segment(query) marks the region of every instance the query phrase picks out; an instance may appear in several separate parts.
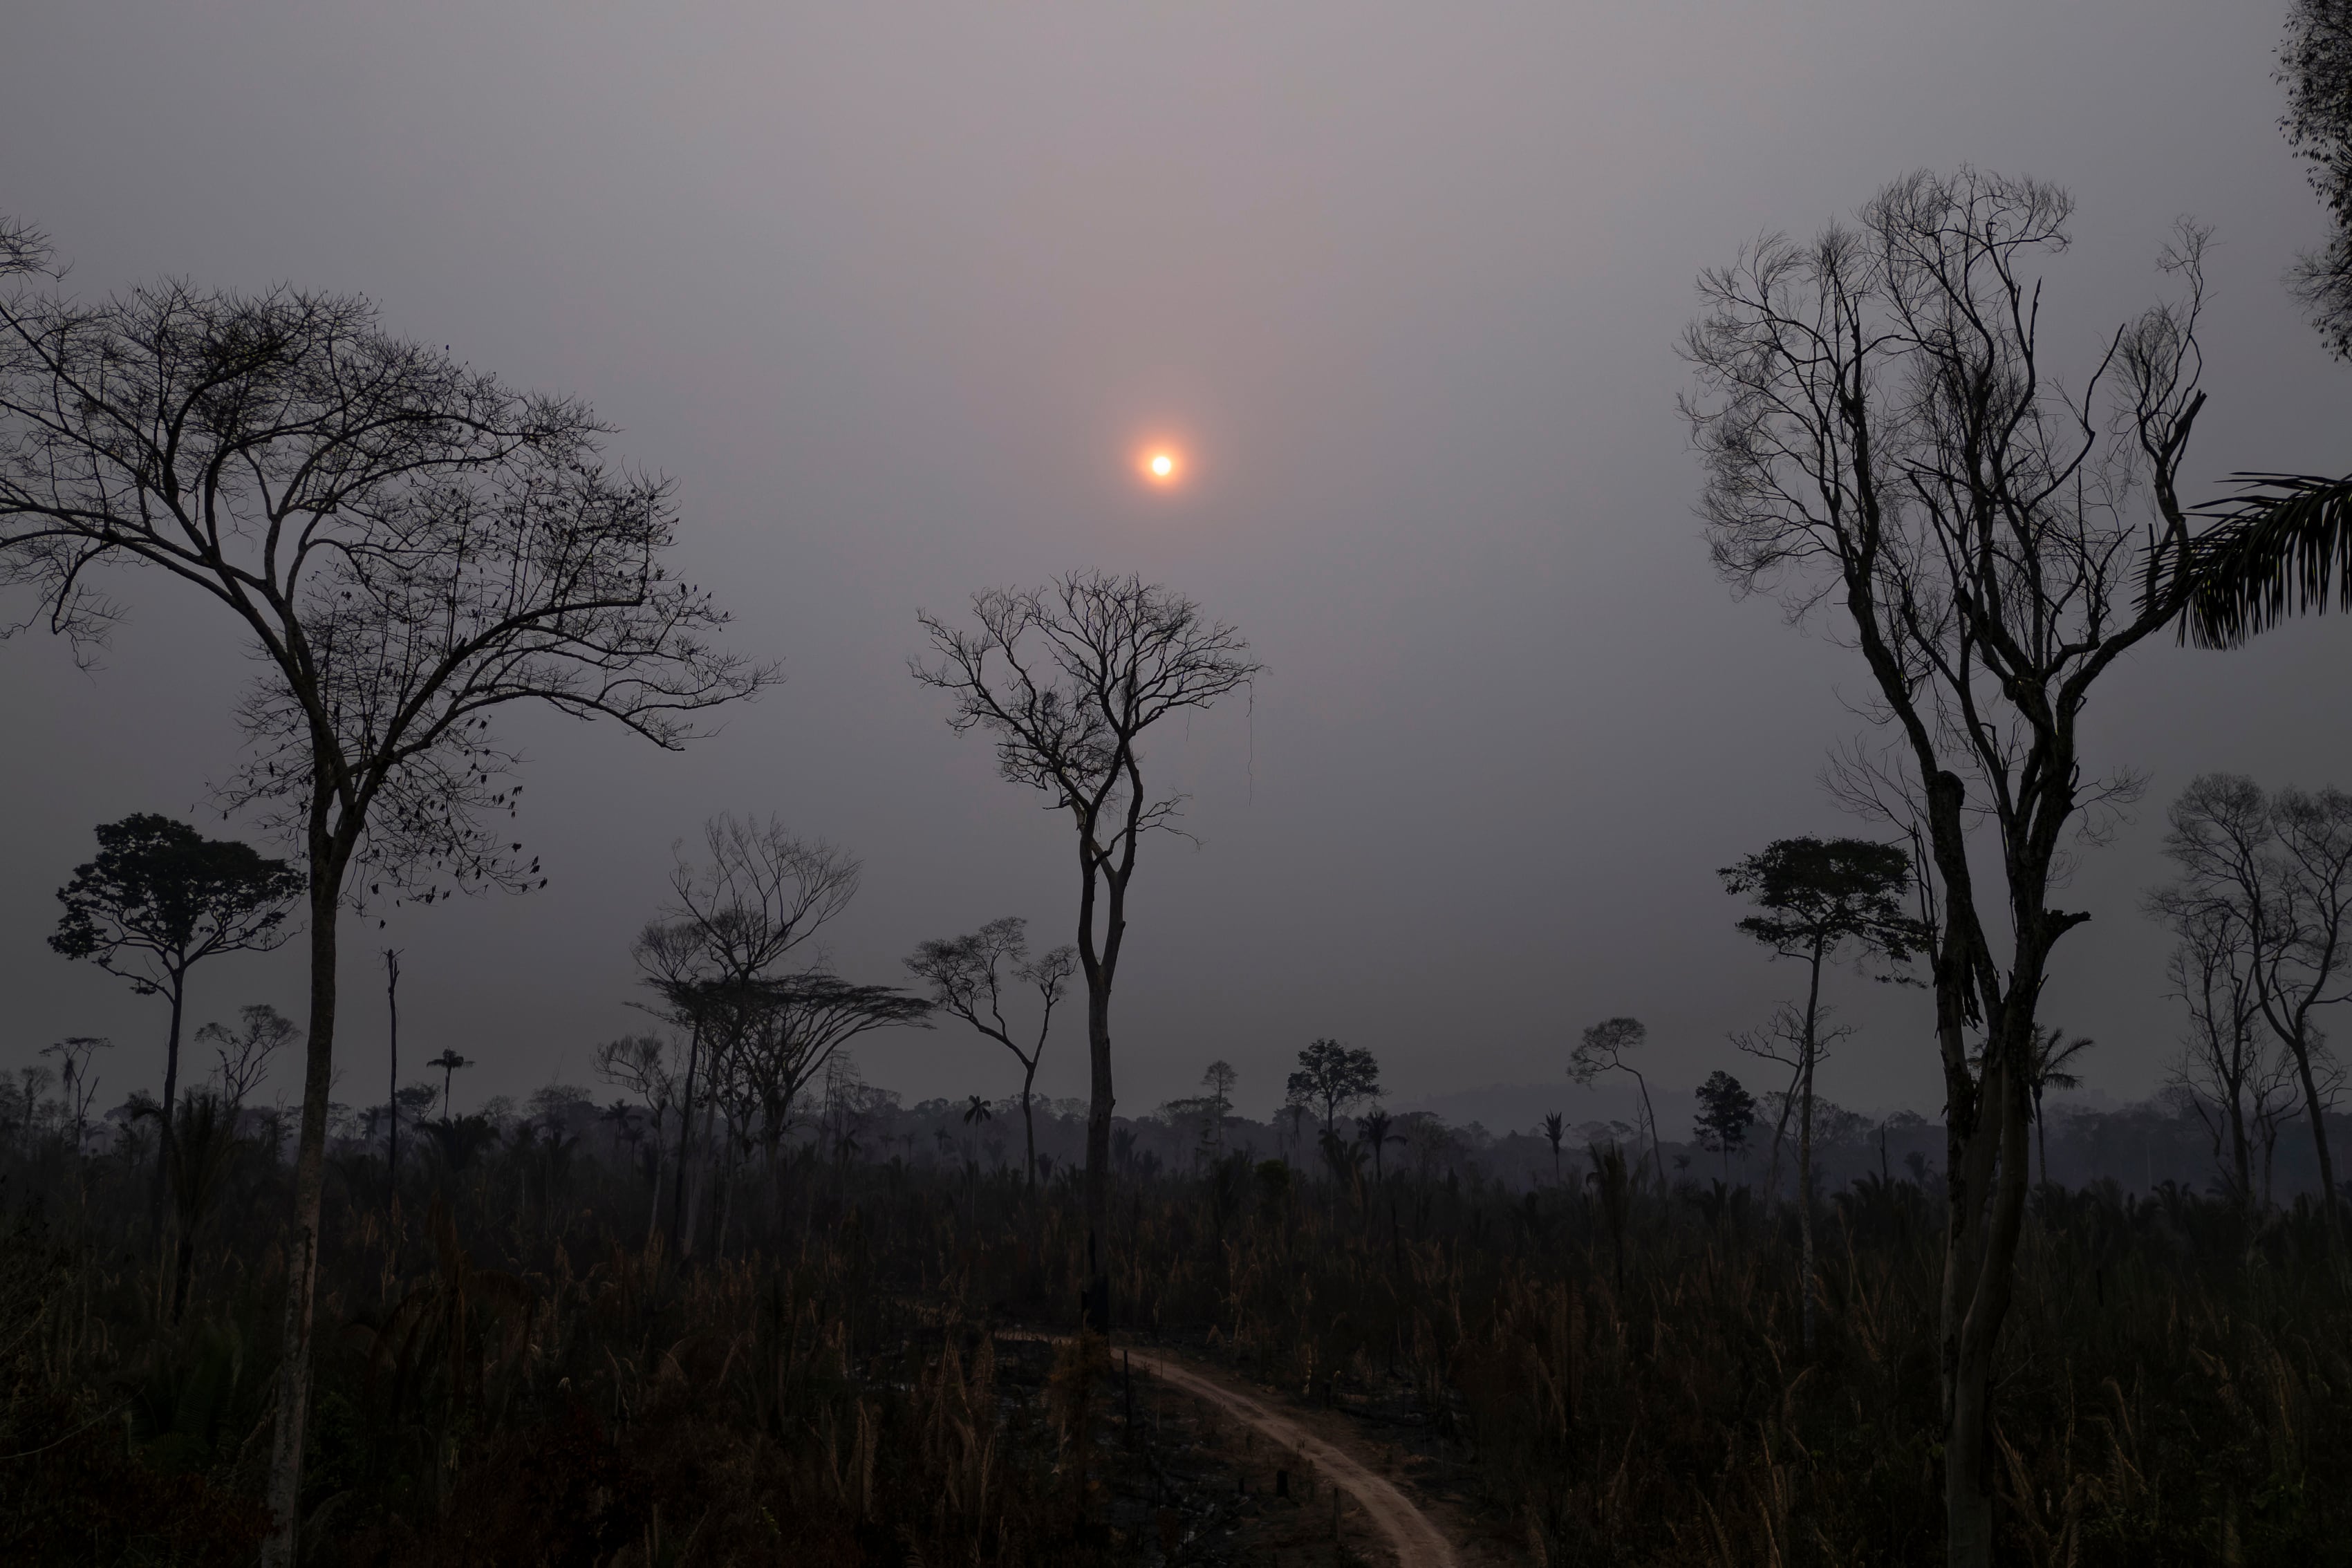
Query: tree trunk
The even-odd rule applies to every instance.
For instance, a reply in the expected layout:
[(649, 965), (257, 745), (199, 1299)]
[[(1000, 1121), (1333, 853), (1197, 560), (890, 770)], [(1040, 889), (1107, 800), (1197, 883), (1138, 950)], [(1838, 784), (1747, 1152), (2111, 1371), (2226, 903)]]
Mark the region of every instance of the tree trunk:
[(1826, 945), (1825, 938), (1816, 937), (1810, 957), (1809, 994), (1801, 1048), (1801, 1090), (1798, 1175), (1801, 1245), (1801, 1320), (1802, 1350), (1809, 1358), (1815, 1352), (1817, 1334), (1816, 1252), (1812, 1171), (1812, 1134), (1815, 1072), (1818, 1054), (1820, 970)]
[(292, 1213), (286, 1249), (286, 1305), (268, 1501), (273, 1522), (261, 1558), (263, 1568), (294, 1568), (299, 1550), (299, 1500), (310, 1378), (313, 1310), (323, 1186), (323, 1163), (337, 1002), (337, 929), (341, 889), (350, 849), (314, 827), (310, 837), (310, 1006), (302, 1108), (294, 1172)]
[(399, 1112), (397, 1074), (397, 1004), (396, 994), (398, 973), (396, 954), (386, 949), (387, 993), (389, 1021), (388, 1115), (390, 1126), (387, 1165), (387, 1209), (397, 1207), (397, 1184), (399, 1166)]
[(1625, 1068), (1635, 1077), (1642, 1101), (1643, 1117), (1647, 1123), (1652, 1149), (1652, 1163), (1661, 1196), (1665, 1194), (1667, 1184), (1664, 1174), (1662, 1152), (1654, 1115), (1647, 1091), (1645, 1078), (1637, 1070), (1629, 1067)]
[(1085, 1199), (1087, 1217), (1087, 1279), (1081, 1303), (1082, 1326), (1097, 1332), (1107, 1332), (1109, 1325), (1108, 1229), (1110, 1192), (1109, 1147), (1114, 1100), (1108, 1018), (1110, 996), (1108, 976), (1097, 968), (1088, 974), (1087, 1027), (1092, 1093), (1087, 1120)]
[(1042, 1058), (1042, 1045), (1038, 1056), (1026, 1061), (1022, 1103), (1024, 1116), (1027, 1162), (1026, 1177), (1028, 1185), (1034, 1188), (1037, 1178), (1034, 1120), (1033, 1086), (1038, 1060)]
[[(2031, 1017), (2011, 1015), (2001, 1067), (1988, 1067), (1985, 1099), (1990, 1113), (1970, 1141), (1984, 1150), (1969, 1163), (1983, 1172), (1983, 1181), (1969, 1183), (1973, 1192), (1991, 1191), (1981, 1237), (1963, 1270), (1964, 1314), (1956, 1324), (1947, 1319), (1946, 1340), (1949, 1376), (1946, 1460), (1948, 1568), (1990, 1568), (1993, 1559), (1991, 1406), (1998, 1336), (2013, 1292), (2014, 1264), (2028, 1184), (2029, 1097), (2018, 1057), (2030, 1045)], [(2039, 987), (2020, 985), (2011, 994), (2031, 997)]]
[(698, 1017), (690, 1026), (689, 1054), (682, 1104), (681, 1129), (673, 1179), (673, 1209), (670, 1225), (672, 1252), (680, 1258), (688, 1255), (685, 1233), (687, 1213), (686, 1197), (688, 1182), (688, 1160), (695, 1108), (695, 1084), (702, 1030)]
[(151, 1208), (151, 1229), (159, 1237), (163, 1227), (165, 1198), (176, 1146), (173, 1121), (184, 990), (184, 969), (168, 970), (171, 982), (169, 1028), (167, 1037), (166, 1072), (162, 1100), (162, 1123), (156, 1172), (152, 1185)]
[(2311, 1052), (2305, 1041), (2298, 1037), (2289, 1037), (2288, 1043), (2294, 1056), (2298, 1079), (2311, 1126), (2323, 1197), (2323, 1210), (2331, 1219), (2331, 1230), (2339, 1212), (2340, 1197), (2334, 1176), (2332, 1158), (2324, 1124), (2324, 1102), (2311, 1065)]

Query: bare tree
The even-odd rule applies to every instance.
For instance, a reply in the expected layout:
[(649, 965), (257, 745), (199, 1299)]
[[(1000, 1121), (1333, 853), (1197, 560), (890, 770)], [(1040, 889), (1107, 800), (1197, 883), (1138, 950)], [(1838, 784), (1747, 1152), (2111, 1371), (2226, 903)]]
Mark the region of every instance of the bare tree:
[(670, 1224), (679, 1256), (691, 1256), (703, 1184), (695, 1156), (695, 1125), (700, 1110), (706, 1152), (722, 1103), (718, 1086), (749, 1093), (750, 1079), (706, 1053), (755, 1039), (761, 984), (849, 906), (861, 881), (862, 863), (833, 846), (793, 834), (776, 817), (740, 819), (723, 813), (705, 823), (701, 858), (690, 857), (683, 841), (674, 846), (671, 895), (661, 920), (648, 925), (635, 942), (633, 952), (671, 1022), (687, 1030), (689, 1040)]
[[(1024, 919), (1005, 916), (960, 938), (927, 940), (905, 963), (907, 969), (931, 985), (933, 1004), (1008, 1049), (1022, 1065), (1024, 1075), (1020, 1101), (1024, 1125), (1027, 1183), (1035, 1185), (1037, 1163), (1034, 1126), (1034, 1080), (1049, 1032), (1052, 1016), (1076, 968), (1076, 949), (1066, 943), (1032, 961), (1028, 956)], [(1026, 1047), (1014, 1039), (1003, 1011), (1006, 981), (1034, 988), (1041, 1006), (1034, 1036)]]
[(30, 588), (49, 627), (88, 643), (118, 612), (99, 584), (107, 565), (146, 565), (182, 582), (245, 628), (262, 671), (240, 710), (253, 756), (223, 795), (301, 845), (308, 883), (311, 996), (268, 1503), (274, 1522), (264, 1562), (282, 1567), (295, 1558), (329, 1096), (333, 1075), (339, 913), (352, 896), (437, 899), (461, 887), (523, 888), (544, 880), (497, 820), (513, 810), (512, 755), (489, 730), (494, 709), (534, 700), (576, 718), (609, 717), (667, 749), (689, 738), (694, 712), (751, 694), (774, 674), (719, 651), (709, 639), (726, 617), (665, 564), (677, 523), (668, 486), (603, 465), (604, 427), (580, 402), (519, 393), (453, 357), (385, 334), (366, 300), (280, 289), (248, 297), (171, 282), (90, 304), (22, 281), (45, 258), (23, 243), (0, 247), (0, 266), (20, 280), (0, 298), (0, 583)]
[(638, 1095), (651, 1113), (653, 1142), (653, 1191), (649, 1212), (648, 1246), (659, 1229), (663, 1210), (663, 1183), (667, 1163), (664, 1157), (663, 1133), (670, 1108), (678, 1101), (682, 1073), (675, 1041), (652, 1035), (635, 1035), (598, 1045), (593, 1055), (593, 1070), (604, 1081)]
[(2179, 942), (2168, 963), (2168, 975), (2189, 1015), (2190, 1027), (2172, 1080), (2189, 1093), (2189, 1105), (2205, 1122), (2231, 1201), (2246, 1213), (2255, 1205), (2249, 1122), (2266, 1106), (2265, 1083), (2273, 1076), (2267, 1069), (2275, 1055), (2262, 1014), (2257, 975), (2247, 927), (2223, 909), (2179, 897), (2177, 889), (2160, 889), (2149, 898), (2150, 912), (2168, 921)]
[(2165, 852), (2183, 868), (2180, 881), (2152, 895), (2151, 909), (2179, 930), (2184, 922), (2218, 921), (2230, 928), (2227, 943), (2242, 947), (2255, 1000), (2265, 1023), (2292, 1058), (2309, 1123), (2326, 1209), (2333, 1217), (2342, 1207), (2324, 1117), (2332, 1101), (2333, 1068), (2319, 1023), (2320, 1010), (2352, 997), (2352, 795), (2339, 790), (2266, 792), (2251, 778), (2210, 773), (2193, 780), (2171, 809)]
[(300, 1028), (268, 1004), (254, 1004), (241, 1008), (239, 1026), (234, 1030), (219, 1023), (209, 1023), (197, 1031), (197, 1041), (214, 1046), (217, 1058), (216, 1074), (233, 1127), (236, 1113), (267, 1072), (271, 1057), (300, 1037)]
[(1665, 1184), (1654, 1114), (1647, 1093), (1645, 1078), (1633, 1063), (1632, 1055), (1646, 1039), (1646, 1027), (1636, 1018), (1620, 1016), (1585, 1027), (1576, 1047), (1571, 1051), (1567, 1074), (1580, 1086), (1588, 1086), (1603, 1071), (1624, 1071), (1634, 1079), (1640, 1094), (1643, 1120), (1650, 1139), (1654, 1169), (1661, 1192)]
[(861, 883), (862, 863), (829, 844), (793, 835), (776, 817), (740, 819), (722, 813), (705, 823), (702, 858), (689, 858), (681, 844), (676, 847), (668, 915), (689, 924), (703, 947), (709, 968), (720, 978), (740, 981), (767, 974), (846, 909)]
[(1193, 601), (1136, 577), (1085, 572), (1067, 574), (1037, 590), (981, 592), (971, 601), (975, 628), (955, 627), (927, 613), (919, 617), (935, 658), (910, 665), (915, 679), (950, 697), (949, 723), (960, 734), (978, 728), (993, 736), (1003, 777), (1045, 793), (1070, 818), (1077, 838), (1080, 887), (1077, 949), (1087, 988), (1091, 1091), (1087, 1140), (1087, 1279), (1084, 1295), (1085, 1321), (1098, 1331), (1108, 1327), (1108, 1233), (1112, 1086), (1110, 1000), (1125, 938), (1127, 902), (1141, 837), (1151, 829), (1171, 827), (1183, 797), (1148, 791), (1142, 773), (1141, 737), (1171, 714), (1203, 708), (1247, 685), (1259, 671), (1237, 630), (1205, 619)]
[[(1773, 593), (1794, 617), (1823, 624), (1861, 655), (1873, 679), (1873, 719), (1898, 735), (1895, 814), (1922, 827), (1941, 921), (1931, 970), (1947, 1099), (1948, 1204), (1941, 1324), (1948, 1563), (1983, 1568), (1991, 1555), (1991, 1383), (2029, 1181), (2030, 1065), (2034, 1012), (2056, 943), (2088, 913), (2051, 908), (2068, 840), (2133, 789), (2130, 777), (2086, 778), (2076, 728), (2093, 684), (2128, 649), (2172, 622), (2183, 605), (2177, 567), (2192, 537), (2175, 487), (2196, 413), (2203, 232), (2187, 225), (2161, 264), (2186, 289), (2113, 332), (2077, 387), (2062, 385), (2043, 361), (2040, 262), (2065, 248), (2071, 199), (2048, 184), (1968, 171), (1906, 176), (1810, 244), (1771, 235), (1699, 280), (1706, 309), (1683, 340), (1698, 384), (1684, 405), (1708, 472), (1703, 510), (1717, 566), (1740, 591)], [(1999, 853), (1971, 859), (1975, 824), (1996, 830)]]

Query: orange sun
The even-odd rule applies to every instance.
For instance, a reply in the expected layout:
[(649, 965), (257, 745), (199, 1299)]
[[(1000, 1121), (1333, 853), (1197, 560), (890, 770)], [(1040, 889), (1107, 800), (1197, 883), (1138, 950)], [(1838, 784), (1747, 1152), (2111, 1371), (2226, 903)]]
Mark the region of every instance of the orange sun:
[(1171, 487), (1181, 481), (1184, 469), (1184, 461), (1181, 454), (1172, 447), (1154, 445), (1139, 453), (1138, 465), (1141, 478), (1148, 483), (1157, 487)]

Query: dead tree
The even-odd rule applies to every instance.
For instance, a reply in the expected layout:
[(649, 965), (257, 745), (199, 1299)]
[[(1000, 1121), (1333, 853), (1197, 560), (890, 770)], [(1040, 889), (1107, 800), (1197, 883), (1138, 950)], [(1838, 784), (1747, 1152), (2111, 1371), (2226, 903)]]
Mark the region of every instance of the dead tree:
[(724, 1101), (712, 1089), (725, 1080), (718, 1048), (748, 1037), (744, 1004), (754, 983), (772, 978), (778, 967), (847, 908), (860, 885), (861, 862), (829, 844), (794, 835), (776, 817), (739, 819), (723, 813), (705, 822), (701, 856), (689, 856), (683, 842), (675, 846), (670, 896), (662, 919), (646, 927), (633, 952), (670, 1021), (689, 1035), (671, 1217), (673, 1243), (680, 1256), (690, 1256), (703, 1186), (693, 1157), (698, 1107), (707, 1152)]
[(927, 613), (919, 616), (935, 657), (909, 666), (917, 680), (950, 697), (950, 726), (960, 734), (978, 728), (993, 736), (1003, 777), (1045, 793), (1071, 819), (1077, 841), (1080, 894), (1077, 949), (1087, 988), (1091, 1091), (1087, 1140), (1087, 1279), (1084, 1293), (1084, 1320), (1097, 1330), (1108, 1327), (1110, 1135), (1113, 1103), (1109, 1003), (1126, 933), (1126, 907), (1140, 839), (1150, 830), (1171, 826), (1183, 797), (1151, 794), (1142, 779), (1141, 739), (1170, 714), (1204, 708), (1248, 684), (1260, 669), (1234, 627), (1204, 619), (1194, 602), (1139, 578), (1084, 572), (1062, 576), (1040, 590), (982, 592), (972, 598), (974, 628), (955, 627)]
[(248, 297), (170, 282), (89, 304), (24, 281), (44, 261), (38, 245), (0, 245), (0, 268), (20, 281), (0, 296), (0, 583), (30, 589), (50, 627), (83, 642), (102, 636), (117, 607), (100, 585), (108, 566), (148, 566), (209, 599), (245, 630), (261, 672), (241, 709), (251, 760), (223, 795), (300, 846), (308, 886), (310, 1000), (268, 1505), (275, 1521), (263, 1561), (290, 1564), (296, 1547), (329, 1097), (333, 1076), (339, 916), (352, 898), (437, 899), (464, 887), (521, 888), (544, 881), (501, 820), (513, 810), (512, 756), (490, 730), (494, 710), (531, 700), (576, 718), (608, 717), (667, 749), (688, 739), (694, 712), (749, 695), (775, 677), (713, 646), (725, 616), (665, 563), (677, 523), (668, 485), (604, 465), (604, 427), (581, 402), (518, 392), (445, 353), (389, 336), (366, 300), (281, 289)]
[[(1951, 177), (1915, 174), (1884, 189), (1858, 216), (1806, 244), (1770, 235), (1699, 280), (1706, 309), (1683, 339), (1698, 384), (1684, 405), (1708, 475), (1702, 509), (1717, 568), (1741, 592), (1769, 592), (1855, 649), (1872, 676), (1873, 719), (1899, 737), (1886, 809), (1921, 829), (1941, 921), (1931, 968), (1947, 1100), (1948, 1203), (1941, 1322), (1948, 1560), (1954, 1568), (1986, 1568), (1992, 1552), (1992, 1379), (2029, 1183), (2030, 1071), (2035, 1011), (2057, 942), (2089, 914), (2051, 908), (2063, 847), (2133, 781), (2087, 778), (2076, 732), (2092, 686), (2126, 651), (2172, 623), (2183, 605), (2178, 570), (2192, 535), (2175, 488), (2196, 413), (2202, 232), (2187, 226), (2161, 263), (2186, 291), (2114, 331), (2077, 386), (2062, 385), (2042, 358), (2041, 261), (2064, 249), (2072, 201), (2053, 186), (1965, 170)], [(1975, 824), (1998, 831), (1994, 852), (1971, 857)]]
[(2334, 1098), (2334, 1068), (2320, 1025), (2321, 1010), (2347, 999), (2352, 973), (2352, 795), (2339, 790), (2266, 792), (2250, 777), (2216, 773), (2195, 778), (2171, 808), (2165, 852), (2183, 868), (2181, 879), (2155, 896), (2155, 909), (2178, 925), (2182, 917), (2201, 916), (2226, 923), (2244, 947), (2255, 1001), (2266, 1024), (2294, 1062), (2318, 1166), (2323, 1204), (2332, 1220), (2340, 1216), (2342, 1200), (2325, 1121)]
[[(905, 961), (906, 968), (931, 985), (933, 1004), (1005, 1047), (1022, 1065), (1024, 1075), (1021, 1098), (1026, 1148), (1026, 1180), (1033, 1187), (1036, 1180), (1036, 1153), (1034, 1126), (1034, 1080), (1050, 1029), (1051, 1018), (1076, 966), (1076, 950), (1066, 943), (1032, 961), (1028, 956), (1024, 919), (1005, 916), (961, 937), (926, 941)], [(1040, 1009), (1034, 1037), (1025, 1047), (1014, 1038), (1003, 1009), (1007, 981), (1036, 989)]]

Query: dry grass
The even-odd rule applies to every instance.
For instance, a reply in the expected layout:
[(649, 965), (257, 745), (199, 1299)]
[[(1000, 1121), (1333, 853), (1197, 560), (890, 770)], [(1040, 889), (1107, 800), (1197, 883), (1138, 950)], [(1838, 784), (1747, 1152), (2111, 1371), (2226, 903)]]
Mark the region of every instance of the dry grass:
[[(306, 1530), (321, 1563), (1055, 1563), (1250, 1561), (1279, 1534), (1230, 1527), (1242, 1457), (1156, 1410), (1142, 1415), (1102, 1347), (999, 1344), (990, 1326), (1070, 1327), (1080, 1256), (1073, 1194), (904, 1165), (801, 1162), (739, 1198), (727, 1254), (684, 1265), (646, 1242), (648, 1191), (626, 1163), (516, 1144), (436, 1176), (421, 1167), (387, 1213), (379, 1163), (349, 1162), (332, 1183)], [(1236, 1158), (1189, 1176), (1124, 1184), (1118, 1205), (1116, 1313), (1297, 1395), (1349, 1410), (1433, 1489), (1457, 1493), (1496, 1539), (1544, 1563), (1784, 1564), (1936, 1562), (1940, 1521), (1932, 1302), (1939, 1257), (1933, 1194), (1868, 1181), (1826, 1214), (1822, 1349), (1798, 1356), (1790, 1218), (1762, 1219), (1735, 1193), (1635, 1194), (1626, 1213), (1622, 1289), (1605, 1215), (1580, 1188), (1515, 1194), (1451, 1176), (1400, 1176), (1352, 1193)], [(2140, 1202), (2105, 1190), (2038, 1198), (2000, 1395), (2001, 1521), (2011, 1559), (2040, 1565), (2332, 1560), (2352, 1470), (2347, 1268), (2309, 1215), (2283, 1215), (2250, 1239), (2222, 1207), (2178, 1192)], [(169, 1322), (166, 1238), (149, 1237), (136, 1160), (71, 1161), (27, 1141), (6, 1156), (6, 1188), (24, 1208), (0, 1262), (0, 1561), (236, 1563), (256, 1540), (279, 1289), (278, 1170), (257, 1155), (238, 1162), (203, 1241), (186, 1321)]]

